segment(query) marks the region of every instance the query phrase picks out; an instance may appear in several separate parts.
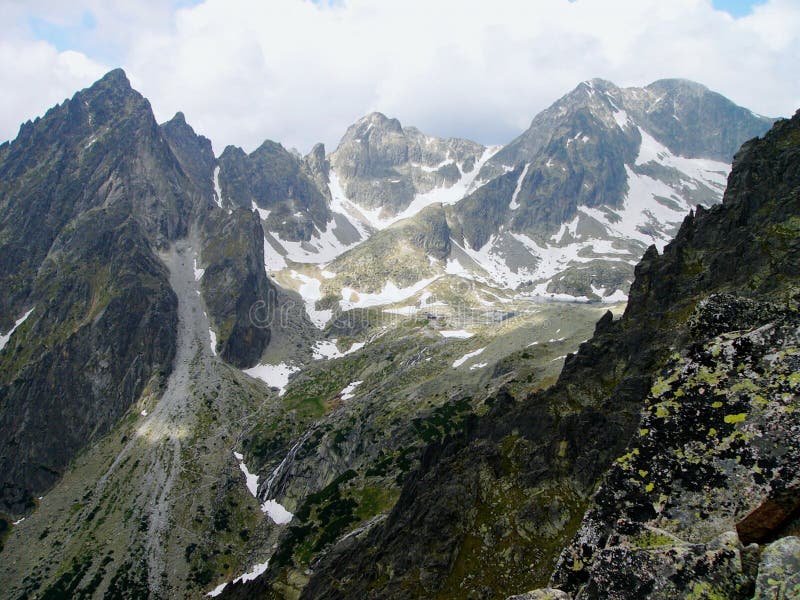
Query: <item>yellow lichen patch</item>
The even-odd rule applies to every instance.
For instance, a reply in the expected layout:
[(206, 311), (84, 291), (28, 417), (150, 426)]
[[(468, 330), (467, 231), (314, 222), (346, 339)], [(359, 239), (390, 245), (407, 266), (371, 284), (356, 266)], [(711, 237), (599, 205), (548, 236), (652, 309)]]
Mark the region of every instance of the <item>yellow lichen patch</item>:
[(723, 405), (724, 404), (720, 401), (716, 401), (711, 404), (712, 408), (721, 408)]
[(645, 428), (639, 430), (639, 435), (642, 437), (646, 436), (649, 432), (649, 429)]
[(645, 490), (648, 493), (652, 492), (654, 489), (654, 483), (651, 482), (646, 485)]
[(626, 470), (630, 468), (630, 462), (633, 458), (635, 456), (639, 455), (639, 448), (635, 448), (630, 452), (617, 458), (616, 461), (618, 463), (622, 466), (622, 468)]
[(729, 424), (733, 424), (741, 422), (745, 420), (747, 416), (747, 413), (740, 413), (736, 414), (732, 414), (724, 416), (724, 422)]
[(644, 478), (645, 477), (648, 475), (649, 471), (643, 470), (640, 469), (638, 472), (640, 477)]

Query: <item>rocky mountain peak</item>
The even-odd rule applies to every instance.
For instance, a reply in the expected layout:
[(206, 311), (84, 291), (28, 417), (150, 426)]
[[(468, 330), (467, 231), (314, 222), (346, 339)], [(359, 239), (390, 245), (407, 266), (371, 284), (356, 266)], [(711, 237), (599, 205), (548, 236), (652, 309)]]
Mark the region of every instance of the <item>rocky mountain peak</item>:
[(174, 123), (177, 125), (187, 125), (186, 119), (184, 113), (180, 111), (178, 111), (168, 123)]
[(388, 117), (380, 112), (374, 111), (361, 119), (356, 123), (360, 128), (365, 127), (370, 130), (374, 128), (381, 130), (396, 132), (402, 132), (402, 125), (398, 119)]

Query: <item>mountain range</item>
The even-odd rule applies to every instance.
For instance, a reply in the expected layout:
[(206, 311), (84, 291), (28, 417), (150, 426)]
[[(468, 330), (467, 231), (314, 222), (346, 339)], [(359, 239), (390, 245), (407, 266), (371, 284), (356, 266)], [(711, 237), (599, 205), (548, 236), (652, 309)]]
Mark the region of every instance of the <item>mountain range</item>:
[(211, 141), (195, 133), (181, 112), (159, 126), (148, 103), (117, 69), (36, 120), (23, 124), (16, 139), (0, 146), (0, 498), (4, 597), (147, 597), (500, 598), (551, 585), (526, 597), (747, 597), (771, 591), (765, 556), (791, 555), (797, 528), (797, 405), (798, 121), (762, 118), (692, 81), (663, 79), (643, 88), (619, 88), (606, 80), (588, 80), (533, 118), (530, 128), (502, 148), (430, 136), (376, 112), (351, 125), (333, 153), (318, 143), (306, 157), (268, 140), (250, 154), (230, 145), (216, 157)]

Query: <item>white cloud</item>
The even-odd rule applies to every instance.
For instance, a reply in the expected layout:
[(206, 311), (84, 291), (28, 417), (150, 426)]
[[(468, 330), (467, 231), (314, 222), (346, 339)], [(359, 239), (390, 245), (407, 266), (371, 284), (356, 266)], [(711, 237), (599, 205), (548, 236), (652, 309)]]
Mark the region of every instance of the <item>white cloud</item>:
[[(267, 137), (304, 150), (320, 139), (333, 148), (349, 123), (371, 110), (379, 110), (434, 134), (471, 137), (485, 143), (505, 142), (525, 128), (533, 116), (584, 79), (600, 76), (622, 85), (643, 85), (662, 77), (685, 77), (699, 81), (761, 114), (790, 115), (800, 100), (796, 65), (800, 63), (800, 5), (794, 0), (771, 0), (740, 20), (712, 8), (711, 0), (574, 0), (495, 0), (491, 2), (468, 0), (349, 0), (318, 4), (305, 0), (211, 0), (176, 10), (157, 0), (117, 3), (83, 0), (72, 3), (72, 13), (61, 8), (50, 20), (73, 24), (89, 10), (97, 24), (78, 48), (96, 60), (73, 54), (69, 60), (51, 48), (49, 59), (30, 54), (31, 38), (0, 43), (0, 108), (0, 137), (12, 137), (20, 121), (39, 113), (53, 95), (67, 96), (88, 82), (101, 62), (118, 55), (136, 87), (150, 99), (160, 121), (181, 109), (197, 130), (211, 138), (218, 153), (229, 143), (251, 150)], [(31, 9), (46, 13), (53, 0), (38, 0)], [(29, 83), (12, 74), (34, 70), (39, 74)]]

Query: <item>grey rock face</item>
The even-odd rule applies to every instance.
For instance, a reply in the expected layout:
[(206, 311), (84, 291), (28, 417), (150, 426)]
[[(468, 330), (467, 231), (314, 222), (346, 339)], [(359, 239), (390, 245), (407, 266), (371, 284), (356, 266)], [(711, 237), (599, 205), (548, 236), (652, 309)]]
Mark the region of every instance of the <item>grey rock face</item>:
[(316, 230), (324, 231), (331, 218), (326, 187), (320, 189), (317, 180), (325, 172), (324, 161), (312, 158), (305, 161), (288, 152), (278, 143), (266, 141), (250, 155), (246, 155), (241, 149), (229, 146), (219, 158), (219, 180), (225, 206), (236, 206), (248, 209), (257, 208), (267, 211), (265, 226), (269, 231), (278, 233), (283, 239), (294, 241), (308, 241)]
[(425, 135), (415, 128), (403, 128), (397, 119), (390, 119), (380, 113), (372, 113), (350, 126), (335, 152), (331, 156), (331, 164), (340, 179), (347, 197), (366, 209), (383, 209), (385, 216), (392, 216), (407, 208), (417, 194), (423, 194), (435, 188), (450, 187), (466, 174), (474, 171), (477, 162), (485, 151), (484, 147), (471, 141), (458, 139), (439, 139)]
[(160, 126), (173, 153), (178, 160), (183, 171), (190, 179), (197, 190), (192, 192), (200, 196), (192, 203), (197, 212), (192, 216), (196, 218), (201, 216), (210, 209), (213, 204), (213, 173), (216, 162), (210, 140), (202, 136), (198, 136), (192, 128), (186, 121), (183, 113), (179, 112), (170, 120)]
[(324, 195), (329, 196), (328, 182), (329, 184), (330, 162), (326, 155), (325, 146), (319, 142), (313, 147), (311, 151), (303, 160), (305, 166), (312, 176), (318, 187), (322, 191)]

